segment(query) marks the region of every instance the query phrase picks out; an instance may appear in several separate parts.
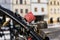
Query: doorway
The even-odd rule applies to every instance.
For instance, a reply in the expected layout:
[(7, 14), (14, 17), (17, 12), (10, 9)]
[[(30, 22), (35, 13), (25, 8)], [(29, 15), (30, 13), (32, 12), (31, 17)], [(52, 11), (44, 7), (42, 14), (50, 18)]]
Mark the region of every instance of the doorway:
[(44, 20), (44, 16), (35, 16), (36, 18), (35, 22), (42, 21)]
[(57, 21), (58, 22), (60, 22), (60, 18), (58, 16)]
[(53, 23), (53, 18), (50, 18), (50, 23)]

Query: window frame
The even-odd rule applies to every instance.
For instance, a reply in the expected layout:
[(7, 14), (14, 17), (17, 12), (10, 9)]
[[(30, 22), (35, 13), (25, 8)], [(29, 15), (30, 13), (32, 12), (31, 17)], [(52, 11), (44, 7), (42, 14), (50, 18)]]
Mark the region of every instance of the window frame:
[(34, 11), (37, 12), (37, 7), (36, 8), (35, 6)]
[(27, 4), (26, 0), (25, 0), (25, 4)]
[(18, 13), (18, 9), (15, 9), (15, 13)]
[(52, 5), (52, 1), (51, 0), (50, 5)]
[(16, 0), (16, 4), (18, 4), (18, 0)]
[(44, 8), (42, 6), (41, 11), (44, 12)]
[(54, 7), (54, 12), (56, 15), (56, 9)]
[(23, 4), (23, 0), (20, 0), (20, 4)]
[(40, 0), (38, 0), (38, 3), (40, 3)]
[(56, 1), (54, 1), (54, 5), (56, 5)]
[(56, 3), (59, 5), (59, 2)]
[(28, 9), (25, 9), (25, 13), (28, 13)]
[(20, 13), (23, 13), (23, 9), (20, 9)]

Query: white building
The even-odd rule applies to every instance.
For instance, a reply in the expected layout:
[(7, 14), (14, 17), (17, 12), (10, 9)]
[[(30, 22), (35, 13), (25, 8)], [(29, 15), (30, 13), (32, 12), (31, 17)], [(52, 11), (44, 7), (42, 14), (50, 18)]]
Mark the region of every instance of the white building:
[(0, 0), (0, 5), (3, 6), (3, 7), (13, 11), (14, 12), (18, 13), (19, 14), (23, 17), (29, 12), (31, 11), (30, 8), (31, 4), (30, 6), (31, 3), (30, 0)]
[(30, 0), (14, 0), (12, 1), (13, 3), (13, 7), (12, 5), (13, 9), (13, 12), (17, 12), (19, 14), (23, 17), (29, 12), (30, 12), (30, 3), (31, 5)]
[(33, 14), (37, 17), (36, 20), (37, 21), (43, 20), (45, 15), (47, 15), (47, 0), (31, 0), (31, 10)]

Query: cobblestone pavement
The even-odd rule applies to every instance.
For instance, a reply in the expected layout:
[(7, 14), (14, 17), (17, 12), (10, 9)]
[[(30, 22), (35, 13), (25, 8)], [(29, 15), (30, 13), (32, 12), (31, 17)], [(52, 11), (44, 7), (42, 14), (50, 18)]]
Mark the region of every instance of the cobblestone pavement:
[(59, 28), (55, 28), (43, 29), (44, 32), (48, 34), (47, 35), (50, 39), (51, 40), (60, 40), (60, 28), (58, 27)]
[(50, 34), (48, 34), (48, 36), (50, 39), (51, 40), (60, 40), (60, 31), (55, 32)]

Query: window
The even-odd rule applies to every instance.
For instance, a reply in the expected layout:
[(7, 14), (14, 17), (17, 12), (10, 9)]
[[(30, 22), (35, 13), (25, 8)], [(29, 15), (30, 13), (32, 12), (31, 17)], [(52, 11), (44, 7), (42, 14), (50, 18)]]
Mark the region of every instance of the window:
[(5, 4), (6, 3), (8, 2), (5, 0)]
[(18, 4), (18, 0), (16, 0), (16, 4)]
[(38, 3), (40, 3), (40, 0), (38, 0)]
[(23, 9), (20, 9), (20, 13), (23, 13)]
[(54, 13), (56, 13), (56, 9), (54, 9)]
[(59, 14), (59, 7), (57, 11), (58, 11)]
[(52, 2), (49, 3), (52, 5)]
[(59, 1), (57, 4), (59, 5)]
[(50, 10), (52, 14), (53, 12), (52, 7)]
[(20, 4), (23, 4), (23, 0), (20, 0)]
[(60, 14), (60, 10), (59, 8), (59, 12)]
[(33, 9), (36, 11), (34, 12), (37, 12), (37, 8)]
[(25, 4), (26, 4), (26, 0), (25, 0)]
[(28, 9), (27, 10), (26, 8), (25, 13), (28, 13)]
[(51, 10), (52, 12), (52, 7)]
[(18, 9), (15, 9), (15, 13), (18, 13)]
[(54, 1), (54, 5), (56, 5), (56, 1)]
[(41, 8), (41, 11), (44, 12), (44, 8)]
[(59, 12), (59, 7), (58, 10)]

